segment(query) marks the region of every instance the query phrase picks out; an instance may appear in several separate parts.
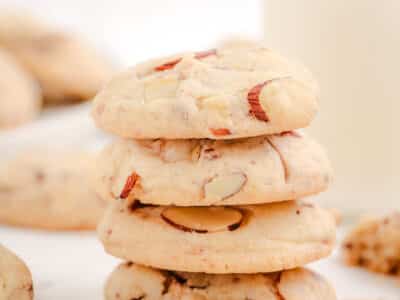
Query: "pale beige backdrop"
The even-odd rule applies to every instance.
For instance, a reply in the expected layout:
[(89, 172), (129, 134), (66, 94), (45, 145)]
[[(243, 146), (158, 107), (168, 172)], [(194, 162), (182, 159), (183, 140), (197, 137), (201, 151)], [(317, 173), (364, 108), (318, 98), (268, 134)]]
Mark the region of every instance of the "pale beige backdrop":
[(265, 0), (265, 39), (268, 45), (302, 61), (313, 71), (320, 83), (321, 89), (321, 111), (309, 131), (327, 148), (336, 172), (335, 181), (331, 191), (319, 197), (328, 205), (337, 206), (352, 214), (363, 211), (376, 212), (400, 207), (400, 144), (399, 139), (400, 121), (400, 1), (396, 0), (377, 1), (371, 0), (340, 0), (334, 1), (294, 0)]

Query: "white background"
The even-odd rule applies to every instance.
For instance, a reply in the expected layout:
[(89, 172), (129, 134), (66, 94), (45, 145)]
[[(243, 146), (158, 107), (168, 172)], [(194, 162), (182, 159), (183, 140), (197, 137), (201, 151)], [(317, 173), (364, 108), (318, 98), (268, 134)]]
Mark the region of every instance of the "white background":
[(8, 6), (28, 9), (48, 20), (61, 26), (81, 33), (99, 45), (107, 49), (125, 65), (130, 65), (147, 58), (188, 49), (205, 49), (221, 38), (232, 35), (243, 35), (261, 38), (263, 33), (262, 14), (262, 0), (237, 1), (233, 0), (208, 0), (196, 1), (174, 0), (79, 0), (0, 0), (0, 9)]

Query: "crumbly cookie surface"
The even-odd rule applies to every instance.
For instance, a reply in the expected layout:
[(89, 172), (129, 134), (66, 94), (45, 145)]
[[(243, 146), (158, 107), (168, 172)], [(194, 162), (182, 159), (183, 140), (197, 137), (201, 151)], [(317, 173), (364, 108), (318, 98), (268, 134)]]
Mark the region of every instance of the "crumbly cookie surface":
[(2, 166), (0, 173), (0, 222), (5, 224), (54, 230), (60, 230), (64, 229), (73, 230), (94, 229), (105, 210), (106, 204), (94, 191), (90, 178), (92, 176), (94, 160), (91, 154), (58, 150), (56, 151), (31, 152), (22, 154), (14, 160)]
[(344, 244), (344, 253), (346, 264), (360, 266), (375, 272), (383, 273), (400, 277), (400, 212), (396, 212), (386, 217), (378, 219), (366, 219), (360, 222), (346, 238)]
[(318, 88), (310, 73), (303, 67), (289, 61), (275, 52), (254, 42), (228, 42), (213, 50), (201, 52), (185, 53), (140, 64), (135, 67), (116, 76), (95, 98), (92, 115), (100, 128), (123, 137), (143, 139), (166, 138), (164, 139), (195, 138), (229, 139), (277, 133), (307, 126), (313, 118), (317, 110)]
[(92, 98), (102, 86), (113, 75), (114, 67), (112, 63), (85, 41), (71, 34), (61, 32), (42, 22), (30, 16), (9, 13), (0, 15), (0, 45), (10, 51), (26, 70), (30, 72), (40, 84), (46, 104), (64, 104), (83, 101)]
[(161, 300), (240, 300), (246, 299), (261, 300), (334, 300), (336, 296), (331, 286), (319, 275), (306, 269), (299, 269), (274, 273), (257, 274), (215, 275), (200, 273), (191, 273), (164, 271), (141, 266), (131, 263), (123, 263), (110, 276), (105, 287), (105, 300), (130, 300), (134, 299)]
[(301, 201), (289, 201), (262, 205), (227, 207), (204, 207), (146, 206), (139, 202), (115, 201), (107, 211), (98, 228), (99, 236), (107, 252), (114, 256), (141, 264), (163, 269), (193, 272), (218, 273), (247, 273), (270, 272), (297, 267), (330, 255), (335, 239), (335, 221), (330, 213), (312, 204)]
[(12, 128), (32, 120), (38, 115), (41, 107), (41, 96), (39, 87), (34, 80), (20, 65), (9, 52), (0, 49), (0, 67), (1, 71), (0, 78), (0, 86), (1, 90), (0, 97), (0, 130), (6, 128)]
[(221, 205), (236, 205), (266, 203), (292, 199), (321, 192), (327, 188), (332, 178), (332, 170), (323, 148), (310, 138), (297, 132), (288, 132), (283, 134), (235, 140), (127, 140), (121, 140), (106, 148), (99, 157), (98, 164), (96, 189), (104, 198), (113, 199), (123, 198), (138, 199), (144, 203), (163, 205), (192, 206)]
[(17, 256), (0, 244), (0, 299), (5, 300), (29, 300), (33, 299), (33, 285), (30, 271), (29, 270), (23, 261), (20, 260)]

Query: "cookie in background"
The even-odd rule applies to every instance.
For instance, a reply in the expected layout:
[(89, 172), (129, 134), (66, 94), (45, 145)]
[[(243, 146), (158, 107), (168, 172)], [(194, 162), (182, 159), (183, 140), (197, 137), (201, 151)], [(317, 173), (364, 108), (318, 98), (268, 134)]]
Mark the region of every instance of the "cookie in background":
[(343, 245), (345, 262), (349, 265), (353, 265), (362, 267), (374, 272), (382, 273), (400, 278), (400, 212), (395, 212), (385, 217), (377, 218), (365, 218), (351, 231), (345, 240)]
[(23, 261), (10, 251), (6, 248), (0, 244), (0, 299), (5, 300), (29, 300), (33, 299), (33, 288), (32, 277), (30, 272), (28, 268)]
[(70, 33), (64, 32), (29, 15), (22, 13), (1, 13), (0, 18), (0, 46), (9, 50), (21, 64), (27, 70), (34, 76), (41, 86), (45, 105), (52, 105), (74, 103), (91, 99), (114, 72), (114, 66), (112, 61), (82, 38)]
[(91, 179), (95, 155), (89, 153), (74, 151), (70, 152), (52, 149), (44, 151), (31, 151), (20, 154), (14, 159), (0, 167), (0, 223), (10, 225), (51, 230), (88, 230), (95, 229), (98, 222), (102, 216), (106, 203), (94, 192)]
[(16, 127), (32, 120), (38, 116), (41, 106), (41, 95), (39, 87), (33, 78), (15, 59), (8, 51), (0, 48), (0, 67), (1, 71), (0, 78), (0, 130)]

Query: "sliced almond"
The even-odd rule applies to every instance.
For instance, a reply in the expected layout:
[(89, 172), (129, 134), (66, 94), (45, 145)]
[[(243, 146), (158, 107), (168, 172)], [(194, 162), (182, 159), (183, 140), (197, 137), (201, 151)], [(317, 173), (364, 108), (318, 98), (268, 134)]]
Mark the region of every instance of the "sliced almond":
[(161, 216), (164, 221), (178, 229), (186, 232), (207, 233), (223, 231), (232, 231), (237, 229), (243, 221), (244, 216), (241, 210), (231, 207), (168, 207), (162, 211)]
[(157, 71), (163, 71), (171, 69), (183, 59), (181, 58), (177, 58), (177, 59), (167, 62), (161, 65), (155, 67), (154, 70)]
[(235, 173), (226, 175), (217, 176), (213, 178), (204, 185), (204, 197), (208, 199), (212, 199), (216, 201), (223, 200), (232, 196), (239, 192), (247, 182), (247, 176), (244, 174), (239, 172)]
[[(295, 84), (295, 82), (291, 80), (286, 80), (291, 78), (287, 76), (285, 77), (274, 78), (263, 82), (251, 88), (247, 95), (247, 100), (250, 106), (249, 113), (261, 121), (268, 122), (269, 120), (267, 113), (272, 111), (276, 114), (281, 113), (281, 105), (282, 99), (287, 98), (287, 94), (293, 94), (295, 89), (296, 93), (304, 92), (306, 89), (300, 84)], [(269, 88), (264, 87), (270, 86), (272, 82), (281, 81), (282, 79), (281, 85), (278, 89), (273, 86)]]
[[(178, 63), (182, 61), (182, 58), (178, 58), (173, 60), (172, 60), (160, 65), (155, 67), (154, 70), (160, 72), (158, 71), (163, 71), (171, 69), (175, 67)], [(216, 49), (211, 49), (211, 50), (199, 52), (195, 53), (194, 57), (197, 59), (202, 59), (212, 55), (216, 55)]]
[(218, 136), (223, 136), (230, 135), (231, 133), (231, 131), (229, 129), (225, 128), (210, 128), (210, 132), (211, 131), (213, 135)]
[(299, 137), (299, 138), (303, 136), (297, 131), (293, 131), (293, 130), (291, 131), (285, 131), (278, 134), (278, 136), (288, 136)]
[(120, 194), (120, 198), (123, 199), (127, 198), (129, 195), (131, 191), (135, 186), (139, 180), (140, 178), (140, 177), (137, 173), (133, 172), (127, 179), (125, 183), (124, 187), (121, 193)]
[(178, 79), (174, 76), (169, 76), (171, 77), (161, 78), (155, 78), (145, 83), (145, 97), (146, 101), (150, 101), (155, 99), (166, 98), (171, 98), (175, 96), (178, 88), (179, 83)]
[[(304, 105), (308, 105), (311, 101), (316, 101), (316, 96), (315, 92), (308, 84), (290, 77), (281, 77), (268, 81), (266, 85), (259, 93), (258, 102), (250, 101), (249, 102), (252, 106), (249, 112), (259, 118), (260, 114), (257, 109), (257, 102), (259, 108), (271, 117), (278, 119), (296, 118), (298, 116), (304, 116), (305, 111), (304, 109)], [(291, 107), (290, 111), (285, 108)]]
[(261, 104), (260, 97), (261, 90), (271, 81), (266, 81), (262, 83), (257, 85), (250, 89), (247, 96), (248, 104), (249, 102), (250, 108), (249, 113), (259, 120), (262, 121), (268, 122), (270, 120), (269, 119), (264, 109)]

